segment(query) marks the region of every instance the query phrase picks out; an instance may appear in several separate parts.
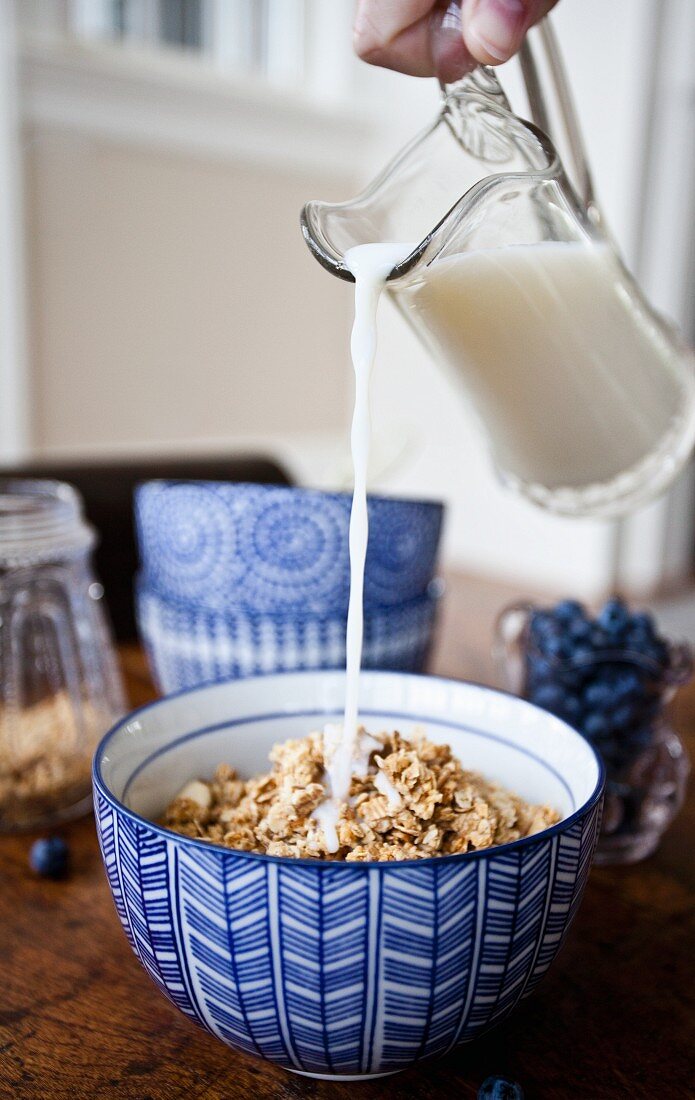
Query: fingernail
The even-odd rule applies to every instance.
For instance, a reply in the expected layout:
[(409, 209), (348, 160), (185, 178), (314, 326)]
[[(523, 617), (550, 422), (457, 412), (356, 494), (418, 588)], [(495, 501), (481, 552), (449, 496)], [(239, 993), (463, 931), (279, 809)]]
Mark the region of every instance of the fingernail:
[(525, 6), (522, 0), (480, 0), (467, 29), (467, 36), (471, 36), (490, 56), (501, 62), (509, 59), (518, 47), (522, 37), (525, 19)]

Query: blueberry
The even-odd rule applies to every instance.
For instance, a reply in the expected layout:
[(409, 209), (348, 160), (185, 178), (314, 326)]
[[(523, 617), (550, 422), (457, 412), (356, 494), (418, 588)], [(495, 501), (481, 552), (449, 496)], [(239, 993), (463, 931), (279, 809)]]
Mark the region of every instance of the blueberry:
[(586, 619), (577, 619), (570, 622), (567, 627), (567, 635), (572, 642), (588, 642), (591, 636), (592, 626)]
[(573, 694), (579, 692), (582, 688), (586, 678), (587, 672), (587, 666), (584, 664), (577, 664), (573, 656), (572, 659), (564, 664), (558, 671), (560, 680), (565, 690), (569, 693)]
[(596, 679), (587, 685), (584, 695), (584, 700), (587, 707), (600, 709), (608, 707), (614, 702), (615, 694), (612, 685), (601, 679)]
[(633, 724), (635, 717), (635, 707), (628, 702), (621, 704), (614, 709), (611, 715), (611, 722), (614, 727), (621, 730), (625, 730)]
[(571, 644), (568, 638), (559, 636), (544, 638), (543, 649), (545, 654), (552, 659), (560, 661), (565, 660), (572, 655), (572, 649)]
[(556, 620), (564, 625), (579, 620), (584, 620), (585, 616), (585, 610), (582, 604), (576, 600), (566, 599), (559, 602), (554, 608), (552, 613)]
[(638, 699), (643, 693), (642, 678), (639, 670), (632, 668), (625, 668), (619, 670), (615, 677), (614, 685), (613, 689), (616, 700)]
[(523, 1090), (519, 1084), (505, 1077), (497, 1075), (493, 1075), (488, 1077), (479, 1088), (477, 1096), (477, 1100), (524, 1100), (524, 1094)]
[(562, 710), (560, 716), (566, 721), (572, 725), (576, 725), (579, 721), (583, 708), (579, 699), (574, 695), (566, 695), (563, 702)]
[(529, 682), (537, 684), (547, 681), (552, 676), (552, 667), (546, 658), (531, 653), (528, 658), (527, 674)]
[(615, 641), (611, 637), (600, 625), (593, 625), (590, 636), (590, 643), (594, 651), (600, 652), (615, 646)]
[(646, 658), (657, 665), (661, 670), (669, 665), (669, 649), (666, 643), (652, 632), (634, 626), (629, 628), (624, 637), (624, 644), (626, 648)]
[(531, 616), (529, 627), (531, 635), (537, 643), (541, 643), (547, 637), (556, 633), (556, 625), (551, 614), (544, 611), (534, 611)]
[(601, 610), (596, 621), (598, 626), (602, 629), (614, 640), (620, 636), (630, 625), (630, 615), (624, 602), (619, 598), (615, 597), (607, 601)]
[(565, 694), (561, 687), (554, 683), (548, 683), (540, 686), (533, 692), (532, 701), (534, 704), (544, 709), (554, 712), (558, 712), (563, 708), (566, 701)]
[(630, 626), (624, 634), (623, 643), (626, 649), (639, 653), (641, 653), (644, 647), (653, 644), (653, 637), (640, 629)]
[(592, 740), (600, 738), (610, 731), (609, 724), (605, 716), (597, 711), (590, 711), (585, 715), (582, 725), (582, 729), (586, 737)]
[(572, 652), (572, 660), (575, 665), (586, 665), (591, 663), (594, 658), (594, 651), (591, 645), (585, 644), (580, 644), (575, 646)]
[(29, 851), (29, 862), (31, 867), (39, 876), (55, 879), (63, 878), (67, 873), (69, 861), (69, 850), (65, 841), (60, 836), (50, 836), (36, 840)]
[(645, 612), (633, 614), (630, 618), (630, 631), (638, 635), (651, 640), (656, 638), (656, 630), (653, 618), (649, 613)]

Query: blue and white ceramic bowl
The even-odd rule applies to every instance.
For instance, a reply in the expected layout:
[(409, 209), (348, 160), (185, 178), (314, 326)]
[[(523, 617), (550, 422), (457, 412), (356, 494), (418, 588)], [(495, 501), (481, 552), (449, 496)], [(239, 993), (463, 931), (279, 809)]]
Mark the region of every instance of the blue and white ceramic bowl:
[[(272, 672), (318, 669), (345, 668), (347, 612), (321, 615), (309, 612), (255, 613), (238, 609), (221, 614), (164, 599), (142, 582), (137, 585), (136, 608), (139, 631), (157, 687), (164, 694), (202, 684)], [(423, 669), (432, 640), (440, 588), (433, 584), (429, 593), (399, 605), (365, 609), (362, 667), (418, 672)]]
[[(154, 482), (145, 483), (136, 492), (135, 508), (142, 572), (147, 585), (163, 597), (216, 612), (240, 609), (256, 612), (315, 612), (323, 614), (347, 609), (349, 590), (349, 560), (348, 537), (351, 495), (299, 488), (211, 482)], [(365, 607), (398, 604), (423, 595), (434, 575), (443, 515), (443, 504), (372, 496), (368, 503), (370, 529), (365, 578)]]
[(345, 685), (344, 673), (295, 673), (227, 682), (169, 697), (123, 719), (101, 742), (94, 761), (96, 813), (103, 858), (120, 920), (137, 956), (158, 987), (188, 1017), (231, 1046), (308, 1076), (367, 1077), (394, 1072), (471, 1040), (504, 1018), (534, 989), (559, 950), (585, 887), (598, 832), (603, 786), (602, 766), (589, 743), (562, 721), (520, 699), (465, 683), (394, 673), (365, 672), (361, 682), (361, 715), (370, 730), (397, 728), (407, 736), (420, 726), (434, 739), (449, 743), (464, 763), (495, 778), (534, 802), (548, 802), (563, 812), (561, 822), (535, 836), (481, 852), (399, 863), (339, 863), (271, 857), (236, 851), (174, 834), (152, 822), (191, 776), (210, 775), (221, 760), (231, 763), (245, 776), (263, 771), (273, 742), (303, 735), (342, 714)]

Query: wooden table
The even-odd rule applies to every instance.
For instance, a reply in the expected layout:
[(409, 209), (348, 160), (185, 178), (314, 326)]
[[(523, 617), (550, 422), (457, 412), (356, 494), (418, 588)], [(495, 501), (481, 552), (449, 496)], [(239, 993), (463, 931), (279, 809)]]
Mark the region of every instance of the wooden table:
[[(692, 798), (653, 858), (634, 867), (594, 870), (582, 906), (563, 951), (533, 997), (493, 1033), (443, 1059), (394, 1077), (360, 1085), (309, 1081), (237, 1053), (188, 1023), (159, 993), (134, 958), (119, 925), (104, 875), (91, 818), (65, 829), (73, 855), (73, 874), (61, 884), (35, 878), (26, 863), (32, 837), (0, 838), (0, 1097), (55, 1100), (112, 1097), (122, 1100), (233, 1100), (237, 1098), (394, 1098), (473, 1098), (481, 1081), (491, 1073), (505, 1072), (523, 1084), (528, 1100), (602, 1100), (606, 1098), (665, 1100), (695, 1096), (695, 1082), (689, 1062), (693, 995), (693, 846), (695, 839), (695, 802)], [(494, 613), (515, 592), (458, 578), (450, 587), (441, 640), (433, 662), (436, 671), (490, 681), (489, 642)], [(121, 653), (133, 705), (147, 701), (153, 694), (142, 656), (134, 649)], [(683, 691), (675, 709), (676, 724), (695, 752), (695, 689)]]

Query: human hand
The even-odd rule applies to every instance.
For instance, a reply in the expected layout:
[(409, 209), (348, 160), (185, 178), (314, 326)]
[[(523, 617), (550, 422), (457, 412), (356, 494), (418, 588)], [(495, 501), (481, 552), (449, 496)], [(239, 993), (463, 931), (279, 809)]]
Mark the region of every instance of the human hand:
[(354, 29), (354, 45), (358, 56), (369, 63), (417, 76), (436, 76), (448, 83), (455, 81), (479, 64), (496, 65), (505, 62), (517, 52), (527, 31), (553, 8), (558, 0), (462, 0), (457, 4), (447, 4), (441, 0), (359, 0)]

